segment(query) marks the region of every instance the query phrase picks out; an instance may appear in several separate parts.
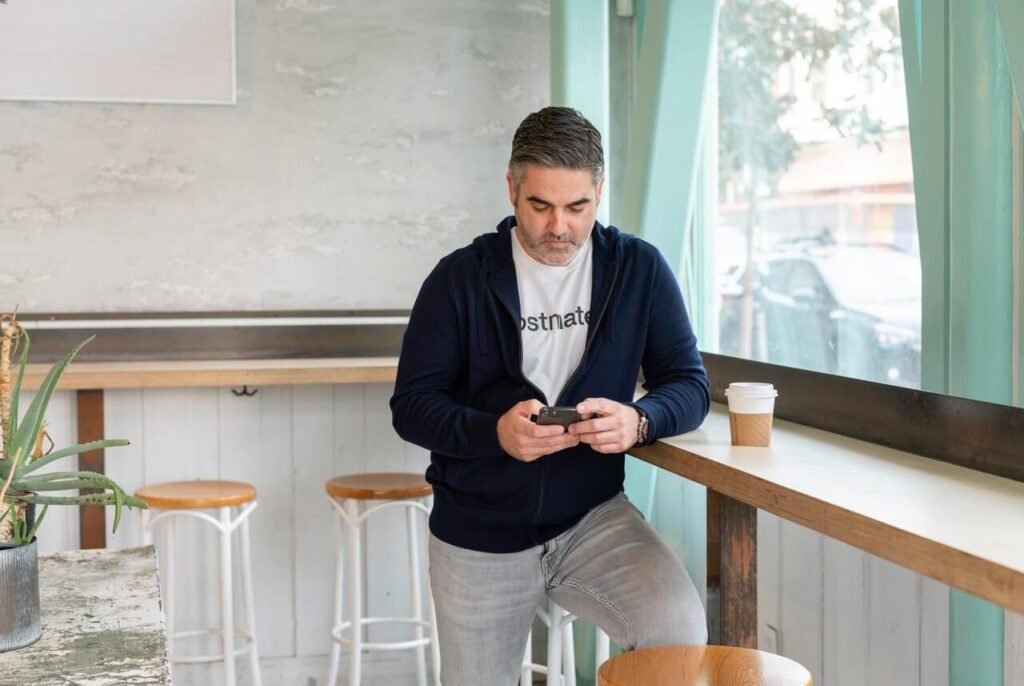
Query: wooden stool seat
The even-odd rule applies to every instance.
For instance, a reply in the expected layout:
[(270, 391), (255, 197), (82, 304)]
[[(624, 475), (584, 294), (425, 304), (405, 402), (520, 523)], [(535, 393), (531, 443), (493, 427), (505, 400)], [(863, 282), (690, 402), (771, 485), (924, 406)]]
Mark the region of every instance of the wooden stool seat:
[(790, 659), (770, 653), (750, 649), (718, 646), (667, 646), (626, 652), (607, 661), (600, 667), (598, 677), (599, 686), (812, 686), (812, 679), (808, 670)]
[(334, 477), (325, 483), (326, 492), (332, 497), (362, 500), (402, 500), (423, 498), (432, 495), (432, 489), (421, 474), (405, 473), (365, 473)]
[(196, 480), (190, 481), (168, 482), (144, 486), (136, 491), (135, 496), (146, 502), (150, 507), (160, 509), (199, 509), (220, 508), (241, 505), (255, 500), (257, 494), (255, 487), (247, 483), (231, 481)]

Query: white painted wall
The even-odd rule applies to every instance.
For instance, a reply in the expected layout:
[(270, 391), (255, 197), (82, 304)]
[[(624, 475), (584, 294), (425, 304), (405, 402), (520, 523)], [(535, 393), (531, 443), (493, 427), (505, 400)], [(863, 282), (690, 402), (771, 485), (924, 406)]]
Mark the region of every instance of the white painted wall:
[(238, 104), (234, 106), (116, 105), (0, 102), (0, 253), (6, 257), (0, 276), (0, 311), (87, 311), (408, 308), (427, 272), (441, 256), (492, 228), (509, 209), (503, 174), (515, 125), (549, 100), (548, 0), (505, 2), (473, 0), (238, 0)]

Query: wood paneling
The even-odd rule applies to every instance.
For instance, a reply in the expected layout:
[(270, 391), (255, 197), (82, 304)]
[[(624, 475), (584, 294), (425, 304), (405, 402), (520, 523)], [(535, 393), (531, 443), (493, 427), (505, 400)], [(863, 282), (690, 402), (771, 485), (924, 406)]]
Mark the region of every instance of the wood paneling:
[[(104, 390), (82, 390), (77, 393), (77, 442), (83, 444), (102, 439), (104, 435)], [(106, 548), (106, 507), (94, 505), (82, 505), (80, 509), (80, 521), (81, 533), (80, 548), (85, 549)], [(104, 458), (104, 450), (99, 449), (81, 453), (78, 457), (78, 466), (81, 471), (89, 471), (101, 474), (105, 473)], [(81, 494), (98, 493), (100, 489), (81, 489)]]

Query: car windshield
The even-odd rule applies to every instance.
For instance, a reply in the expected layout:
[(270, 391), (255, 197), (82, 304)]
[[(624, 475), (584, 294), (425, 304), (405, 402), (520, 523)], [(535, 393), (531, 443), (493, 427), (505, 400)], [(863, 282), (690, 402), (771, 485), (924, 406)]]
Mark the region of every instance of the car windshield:
[(921, 271), (919, 257), (890, 249), (856, 248), (838, 248), (826, 255), (816, 256), (815, 260), (838, 301), (849, 305), (899, 303), (919, 300), (921, 289)]

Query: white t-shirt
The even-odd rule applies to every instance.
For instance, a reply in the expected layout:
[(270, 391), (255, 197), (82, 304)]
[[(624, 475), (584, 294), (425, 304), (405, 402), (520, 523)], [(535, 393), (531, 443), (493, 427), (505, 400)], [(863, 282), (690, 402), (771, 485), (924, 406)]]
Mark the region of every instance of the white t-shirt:
[(562, 389), (581, 361), (585, 348), (590, 317), (592, 282), (592, 243), (589, 237), (568, 265), (560, 266), (547, 265), (536, 260), (524, 250), (514, 228), (511, 236), (513, 257), (517, 276), (521, 317), (519, 324), (523, 343), (523, 371), (525, 376), (545, 394), (549, 405), (556, 404)]

